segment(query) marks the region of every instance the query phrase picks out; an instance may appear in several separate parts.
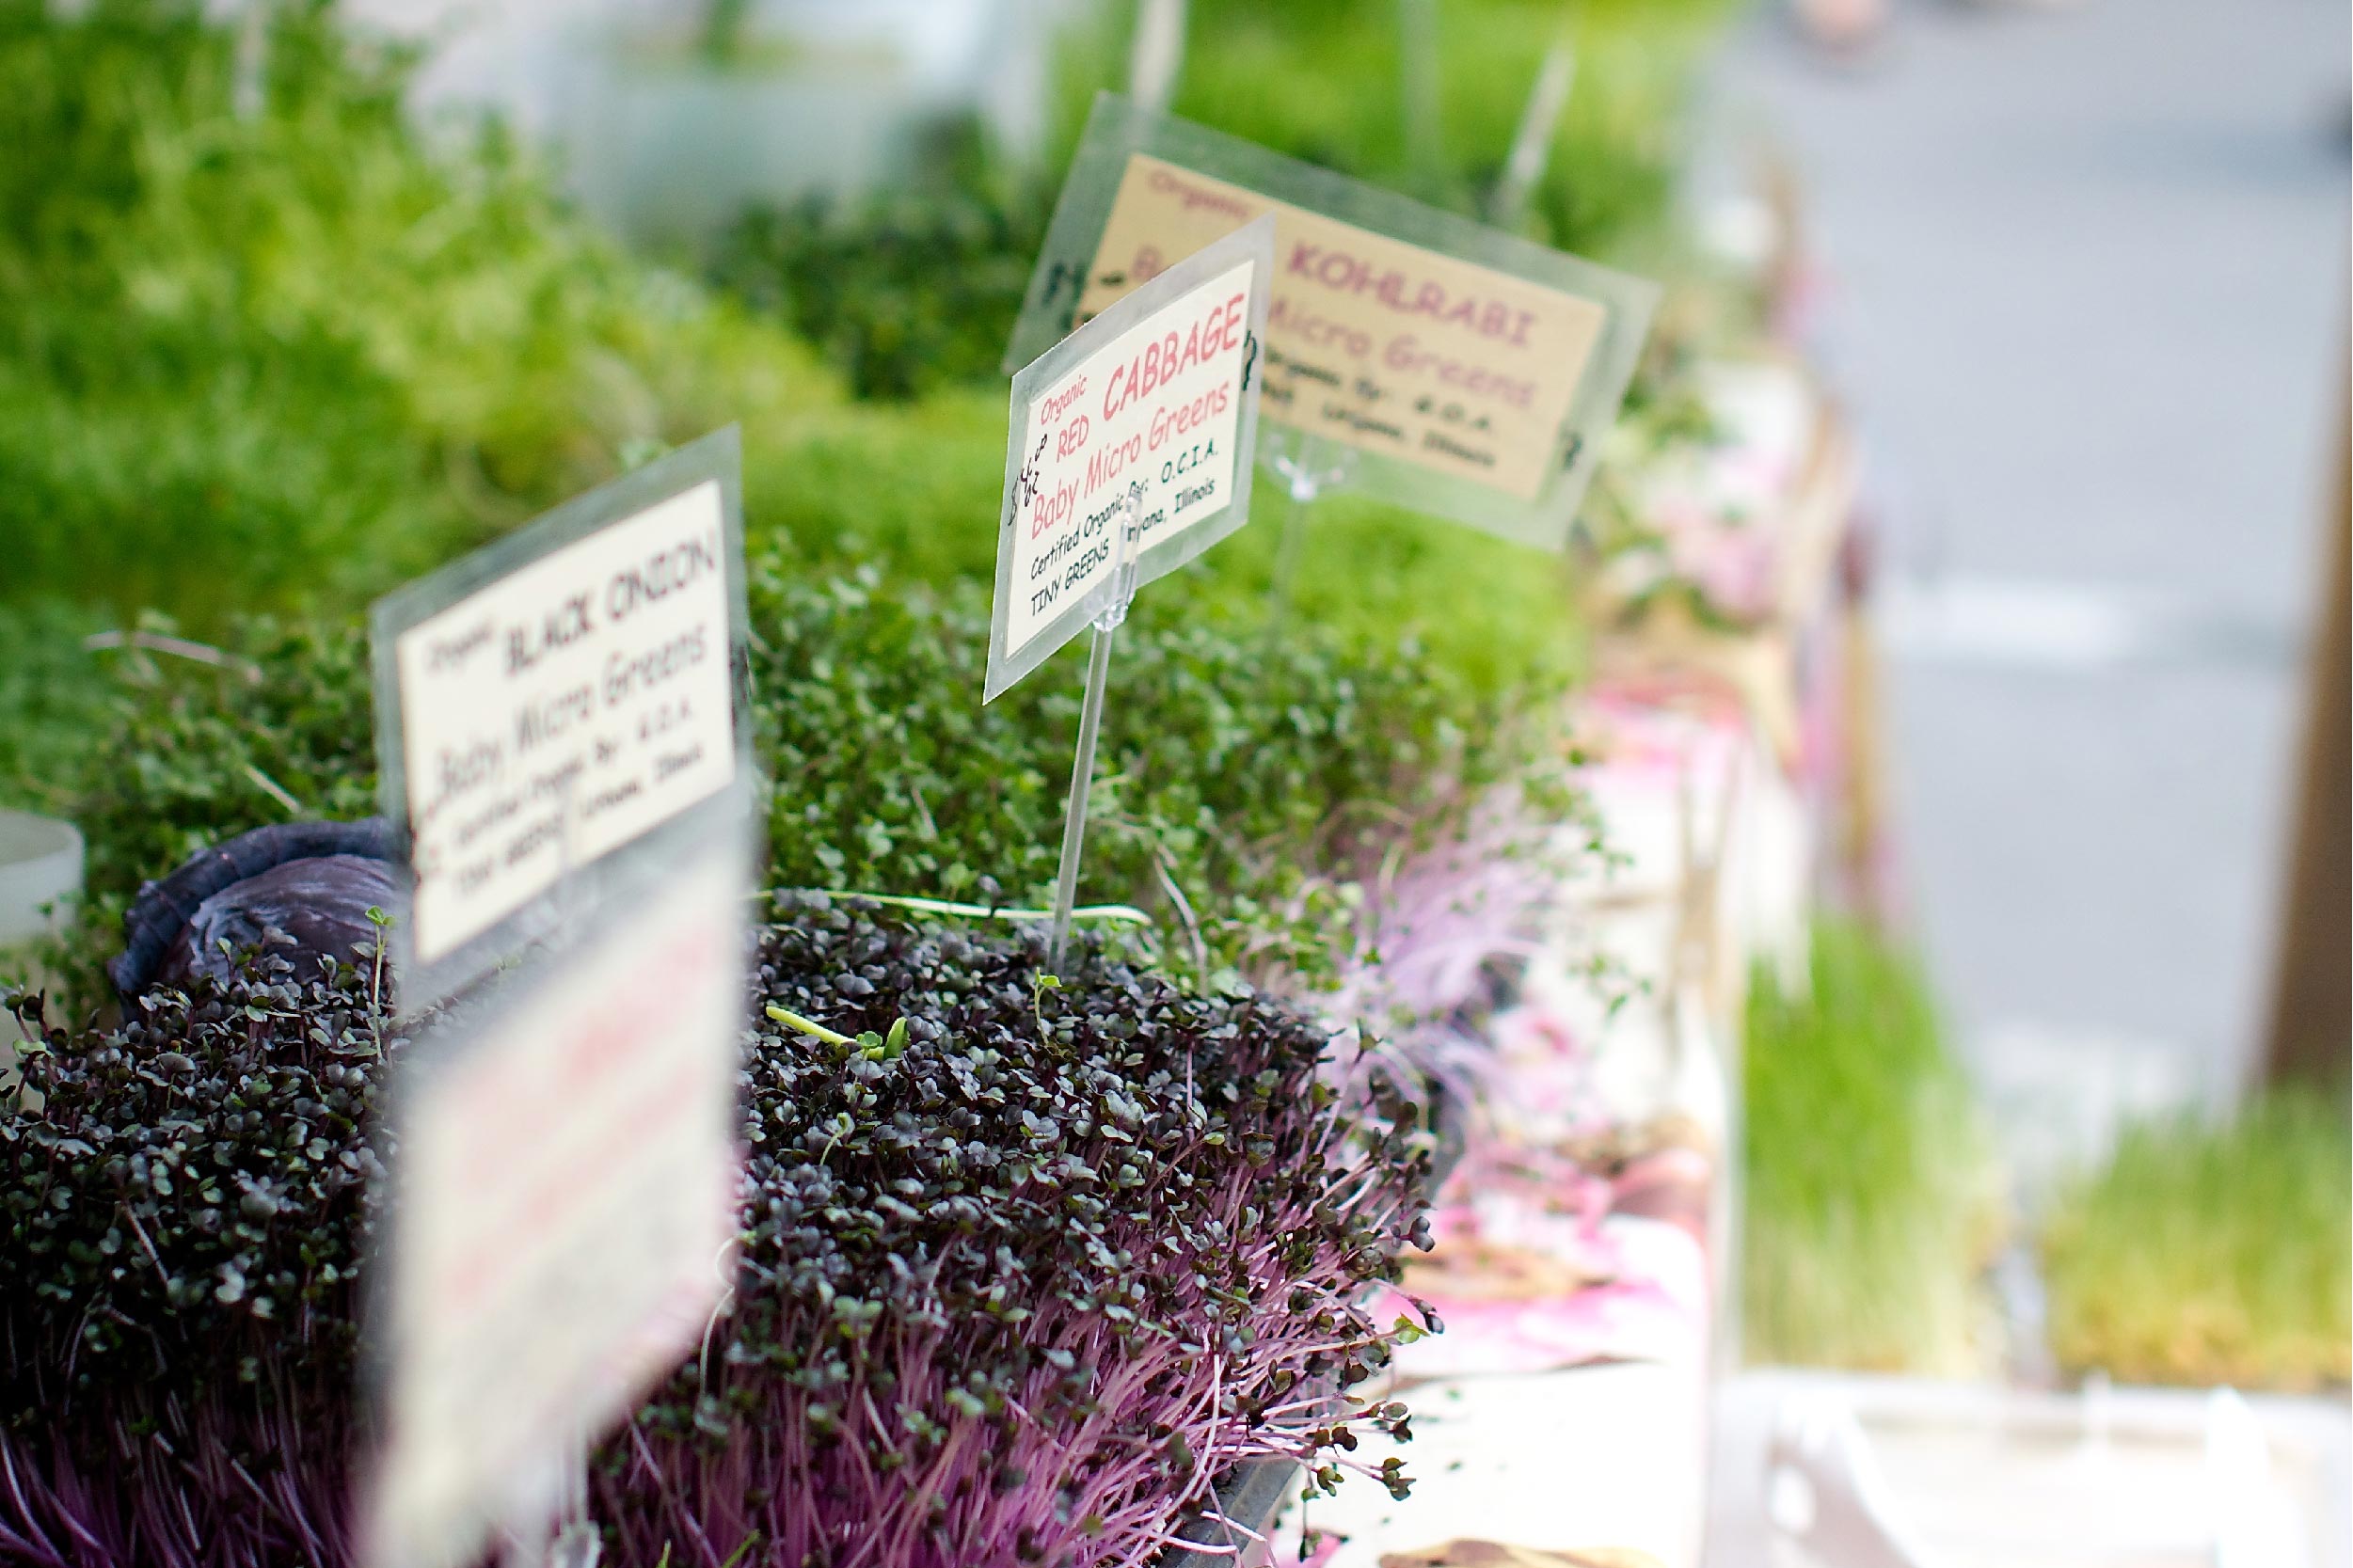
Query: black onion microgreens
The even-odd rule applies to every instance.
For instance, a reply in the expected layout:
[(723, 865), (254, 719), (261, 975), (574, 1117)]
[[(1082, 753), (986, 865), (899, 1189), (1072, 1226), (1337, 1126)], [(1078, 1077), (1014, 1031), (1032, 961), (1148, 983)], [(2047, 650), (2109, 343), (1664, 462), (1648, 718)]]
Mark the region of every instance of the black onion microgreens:
[[(1149, 1562), (1238, 1461), (1286, 1454), (1335, 1485), (1360, 1425), (1395, 1426), (1403, 1408), (1346, 1400), (1411, 1324), (1383, 1330), (1357, 1305), (1407, 1240), (1426, 1241), (1420, 1196), (1430, 1157), (1416, 1110), (1384, 1082), (1365, 1106), (1341, 1104), (1317, 1076), (1325, 1032), (1255, 995), (1190, 996), (1092, 949), (1057, 980), (1042, 974), (1036, 942), (805, 906), (763, 933), (744, 1077), (747, 1166), (739, 1286), (698, 1353), (592, 1462), (593, 1506), (616, 1562), (897, 1568)], [(119, 1028), (71, 1034), (18, 1004), (40, 1036), (0, 1120), (0, 1560), (108, 1568), (350, 1563), (359, 1281), (368, 1256), (379, 1085), (404, 1042), (375, 1026), (365, 969), (298, 984), (283, 960), (263, 957), (232, 983), (149, 995)], [(1373, 1473), (1402, 1489), (1395, 1460)]]

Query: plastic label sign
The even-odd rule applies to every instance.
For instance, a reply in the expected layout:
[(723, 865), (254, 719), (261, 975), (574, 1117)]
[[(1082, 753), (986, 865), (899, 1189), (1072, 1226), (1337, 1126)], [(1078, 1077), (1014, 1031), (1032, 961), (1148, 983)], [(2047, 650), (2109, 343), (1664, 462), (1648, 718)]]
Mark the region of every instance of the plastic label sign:
[(383, 1455), (369, 1499), (369, 1561), (383, 1568), (470, 1563), (501, 1525), (543, 1523), (557, 1513), (567, 1468), (594, 1435), (623, 1416), (700, 1340), (730, 1278), (736, 1222), (739, 1045), (742, 1021), (745, 886), (742, 838), (723, 833), (642, 903), (623, 908), (577, 948), (537, 959), (517, 990), (480, 1016), (453, 1016), (414, 1044), (398, 1080), (389, 1276), (375, 1317), (386, 1336)]
[(384, 811), (405, 835), (412, 880), (411, 909), (399, 929), (404, 1005), (413, 1007), (445, 994), (507, 957), (549, 918), (516, 920), (564, 882), (576, 911), (597, 896), (598, 862), (715, 801), (750, 772), (739, 704), (744, 600), (737, 434), (729, 429), (613, 482), (490, 546), (378, 602), (374, 613)]
[(1353, 450), (1352, 483), (1395, 502), (1537, 546), (1563, 547), (1593, 471), (1599, 438), (1615, 418), (1659, 294), (1654, 285), (1106, 95), (1098, 101), (1060, 198), (1008, 361), (1016, 362), (1150, 280), (1173, 259), (1271, 213), (1278, 230), (1266, 345), (1264, 457), (1296, 463), (1308, 439), (1332, 442)]
[(1014, 378), (986, 699), (994, 699), (1105, 610), (1116, 596), (1180, 566), (1239, 527), (1247, 519), (1275, 230), (1270, 220), (1214, 242), (1129, 294), (1042, 355)]

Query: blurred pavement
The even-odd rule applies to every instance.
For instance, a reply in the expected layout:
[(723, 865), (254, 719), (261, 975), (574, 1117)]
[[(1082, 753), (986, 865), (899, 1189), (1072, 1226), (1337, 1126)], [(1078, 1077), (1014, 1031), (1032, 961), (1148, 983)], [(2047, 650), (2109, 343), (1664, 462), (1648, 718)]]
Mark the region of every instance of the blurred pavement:
[(1725, 133), (1776, 141), (1800, 169), (1816, 254), (1826, 274), (1815, 347), (1868, 443), (1870, 505), (1883, 527), (1893, 757), (1905, 890), (1969, 1053), (1998, 1102), (2037, 1101), (2061, 1124), (2014, 1128), (2080, 1147), (2121, 1103), (2228, 1093), (2251, 1060), (2269, 979), (2297, 723), (2297, 654), (2316, 600), (2325, 431), (2345, 325), (2347, 8), (2337, 0), (2092, 0), (2076, 8), (1900, 4), (1882, 51), (1866, 65), (1841, 70), (1805, 52), (1774, 8), (1755, 18), (1724, 64)]

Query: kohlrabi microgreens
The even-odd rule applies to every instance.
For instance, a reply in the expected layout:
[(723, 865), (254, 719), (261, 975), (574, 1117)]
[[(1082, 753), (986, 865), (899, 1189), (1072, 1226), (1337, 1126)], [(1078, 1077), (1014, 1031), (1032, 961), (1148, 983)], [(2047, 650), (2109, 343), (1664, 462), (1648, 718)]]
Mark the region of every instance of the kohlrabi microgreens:
[(721, 240), (711, 269), (717, 277), (757, 306), (780, 313), (825, 353), (859, 397), (901, 400), (956, 383), (1003, 383), (998, 367), (1020, 308), (1052, 201), (1032, 177), (1005, 201), (945, 180), (920, 198), (895, 194), (856, 205), (819, 198), (747, 211)]

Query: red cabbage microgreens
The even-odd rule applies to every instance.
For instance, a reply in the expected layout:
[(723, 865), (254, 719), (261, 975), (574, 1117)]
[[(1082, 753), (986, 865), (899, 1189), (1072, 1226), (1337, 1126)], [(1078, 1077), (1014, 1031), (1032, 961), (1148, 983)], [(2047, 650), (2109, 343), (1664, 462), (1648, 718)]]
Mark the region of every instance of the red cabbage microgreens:
[[(1293, 1012), (1256, 997), (1192, 997), (1092, 952), (1057, 986), (1041, 983), (1039, 945), (806, 907), (767, 935), (759, 958), (759, 1000), (848, 1037), (836, 1043), (779, 1024), (762, 1037), (748, 1073), (748, 1225), (738, 1300), (704, 1352), (608, 1453), (596, 1497), (622, 1559), (720, 1564), (753, 1542), (749, 1561), (899, 1568), (1149, 1562), (1231, 1465), (1260, 1454), (1297, 1458), (1332, 1484), (1356, 1440), (1342, 1391), (1387, 1362), (1390, 1335), (1356, 1305), (1419, 1231), (1429, 1140), (1385, 1079), (1362, 1110), (1345, 1110), (1317, 1076), (1327, 1035)], [(1403, 1409), (1380, 1405), (1354, 1418), (1389, 1426)]]
[[(1394, 1424), (1400, 1406), (1352, 1409), (1341, 1392), (1386, 1361), (1390, 1338), (1356, 1305), (1407, 1239), (1419, 1240), (1428, 1140), (1393, 1089), (1348, 1109), (1317, 1078), (1323, 1033), (1257, 997), (1193, 998), (1091, 952), (1058, 989), (1041, 985), (1035, 946), (817, 908), (765, 933), (755, 1005), (777, 1004), (848, 1037), (840, 1045), (763, 1022), (747, 1051), (745, 1227), (739, 1290), (697, 1356), (592, 1463), (594, 1507), (618, 1562), (898, 1568), (1149, 1561), (1227, 1469), (1251, 1455), (1294, 1456), (1335, 1482), (1358, 1422)], [(234, 1568), (351, 1562), (357, 1280), (368, 1252), (369, 1135), (383, 1063), (401, 1048), (372, 1028), (366, 974), (304, 985), (268, 958), (233, 982), (151, 995), (113, 1032), (47, 1031), (0, 1123), (0, 1560), (79, 1568)]]
[(1495, 1088), (1496, 1056), (1487, 1037), (1487, 1020), (1528, 958), (1559, 942), (1571, 898), (1590, 886), (1597, 870), (1609, 862), (1587, 801), (1554, 788), (1533, 800), (1517, 787), (1498, 787), (1481, 799), (1456, 832), (1420, 846), (1394, 845), (1360, 907), (1353, 946), (1338, 966), (1333, 989), (1317, 1000), (1317, 1009), (1339, 1021), (1363, 1021), (1384, 1037), (1360, 1057), (1333, 1063), (1338, 1081), (1348, 1093), (1370, 1064), (1425, 1085), (1473, 1113)]
[(0, 1097), (0, 1561), (92, 1568), (162, 1568), (348, 1561), (357, 1275), (369, 1240), (365, 1193), (381, 1169), (366, 1136), (385, 1057), (398, 1049), (372, 1025), (369, 978), (349, 967), (299, 985), (284, 958), (262, 958), (234, 980), (148, 992), (117, 1030), (78, 1035), (48, 1026), (37, 1003), (16, 1005), (38, 1042), (24, 1054), (22, 1089)]

